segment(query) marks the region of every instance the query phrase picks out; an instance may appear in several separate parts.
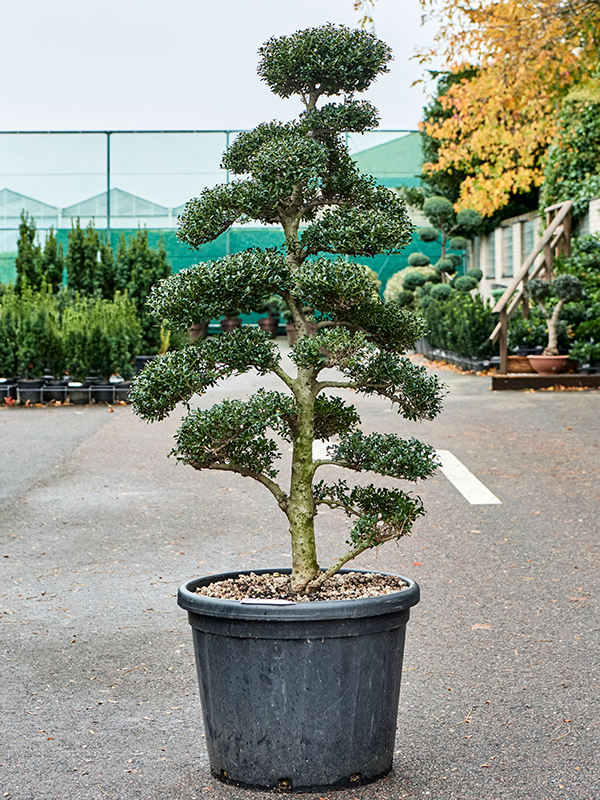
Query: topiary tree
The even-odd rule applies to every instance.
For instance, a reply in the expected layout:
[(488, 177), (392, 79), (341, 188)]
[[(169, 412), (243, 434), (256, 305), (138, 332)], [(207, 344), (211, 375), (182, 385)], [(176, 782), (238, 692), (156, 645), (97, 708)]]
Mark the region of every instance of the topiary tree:
[(404, 288), (409, 291), (414, 291), (417, 287), (421, 287), (427, 282), (427, 277), (423, 273), (415, 271), (407, 272), (404, 276), (403, 281)]
[(434, 266), (443, 274), (453, 274), (462, 262), (462, 257), (457, 254), (447, 254), (447, 249), (465, 250), (467, 246), (467, 240), (465, 236), (473, 237), (481, 227), (482, 219), (479, 213), (470, 209), (463, 209), (456, 213), (450, 200), (442, 196), (435, 196), (426, 198), (422, 205), (423, 212), (433, 225), (417, 228), (417, 234), (422, 242), (441, 241), (441, 258)]
[(447, 299), (452, 293), (452, 288), (447, 284), (439, 284), (432, 287), (430, 291), (430, 295), (436, 300), (443, 300)]
[(409, 255), (408, 260), (408, 265), (415, 267), (420, 267), (427, 266), (431, 263), (429, 257), (423, 253), (417, 252)]
[(570, 256), (559, 256), (555, 262), (556, 274), (572, 274), (582, 282), (582, 295), (581, 300), (566, 307), (561, 314), (562, 319), (557, 328), (557, 336), (561, 342), (561, 327), (569, 325), (569, 340), (563, 343), (570, 345), (569, 356), (583, 363), (600, 362), (600, 235), (594, 234), (575, 238), (572, 243), (572, 252)]
[(465, 275), (466, 276), (459, 276), (453, 283), (453, 288), (460, 292), (466, 293), (471, 291), (477, 287), (477, 281), (474, 277)]
[(478, 283), (482, 280), (483, 276), (483, 271), (478, 268), (471, 268), (466, 271), (466, 277), (470, 277), (475, 279), (476, 283)]
[[(210, 408), (190, 410), (178, 431), (173, 455), (196, 469), (227, 470), (257, 481), (270, 491), (289, 522), (292, 554), (291, 592), (315, 592), (326, 579), (363, 551), (406, 535), (423, 509), (420, 499), (400, 489), (316, 480), (320, 466), (331, 465), (413, 481), (430, 475), (436, 466), (433, 448), (414, 439), (406, 441), (392, 434), (362, 433), (356, 408), (328, 392), (349, 390), (390, 399), (407, 420), (432, 419), (442, 407), (438, 380), (400, 355), (426, 331), (422, 320), (395, 303), (383, 304), (363, 266), (322, 254), (358, 257), (399, 251), (410, 242), (412, 228), (402, 200), (358, 171), (343, 142), (344, 132), (362, 132), (376, 125), (377, 113), (369, 103), (352, 99), (389, 68), (391, 49), (369, 32), (328, 25), (269, 40), (260, 50), (259, 76), (281, 97), (300, 96), (305, 108), (297, 121), (264, 123), (237, 138), (224, 157), (222, 165), (241, 178), (207, 190), (188, 202), (179, 221), (179, 238), (196, 248), (220, 235), (235, 222), (253, 220), (282, 226), (286, 239), (283, 250), (249, 250), (186, 269), (156, 285), (149, 302), (156, 315), (183, 329), (230, 306), (245, 312), (257, 311), (273, 293), (286, 302), (298, 338), (290, 354), (296, 374), (284, 370), (276, 345), (262, 332), (246, 327), (157, 358), (138, 375), (131, 393), (135, 412), (146, 420), (161, 420), (181, 401), (188, 403), (193, 394), (208, 391), (219, 379), (254, 369), (261, 375), (272, 373), (282, 381), (283, 392), (259, 390), (247, 400), (226, 400)], [(320, 505), (343, 509), (355, 521), (349, 532), (348, 548), (328, 569), (320, 570), (315, 545), (315, 516)], [(292, 444), (291, 474), (286, 488), (278, 479), (277, 460), (281, 454), (271, 432)], [(313, 458), (313, 442), (334, 438), (326, 458)], [(319, 98), (341, 96), (343, 100), (318, 107)], [(321, 376), (322, 369), (336, 367), (340, 377)]]
[(456, 272), (457, 266), (454, 260), (446, 256), (447, 257), (440, 258), (433, 267), (442, 275), (452, 275)]
[[(578, 299), (582, 293), (582, 284), (578, 278), (569, 274), (564, 274), (556, 277), (550, 284), (541, 279), (535, 279), (526, 283), (526, 290), (530, 298), (537, 304), (546, 320), (548, 335), (548, 344), (541, 355), (558, 355), (558, 346), (557, 325), (560, 315), (565, 303)], [(550, 313), (547, 307), (547, 300), (555, 296), (558, 300)]]

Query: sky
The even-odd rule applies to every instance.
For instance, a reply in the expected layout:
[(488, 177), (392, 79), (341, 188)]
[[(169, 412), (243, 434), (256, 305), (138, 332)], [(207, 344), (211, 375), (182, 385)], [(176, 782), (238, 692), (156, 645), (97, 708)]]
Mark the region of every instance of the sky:
[[(257, 50), (266, 39), (329, 22), (356, 27), (359, 16), (350, 0), (150, 0), (0, 0), (4, 32), (0, 54), (2, 76), (0, 131), (79, 130), (131, 130), (248, 129), (268, 119), (291, 119), (302, 109), (297, 99), (281, 100), (256, 76)], [(431, 27), (422, 27), (420, 0), (377, 0), (375, 7), (376, 34), (391, 46), (395, 57), (390, 74), (381, 76), (365, 96), (380, 110), (382, 129), (416, 130), (426, 98), (423, 86), (410, 87), (424, 72), (414, 58), (415, 47), (429, 45), (435, 32)]]

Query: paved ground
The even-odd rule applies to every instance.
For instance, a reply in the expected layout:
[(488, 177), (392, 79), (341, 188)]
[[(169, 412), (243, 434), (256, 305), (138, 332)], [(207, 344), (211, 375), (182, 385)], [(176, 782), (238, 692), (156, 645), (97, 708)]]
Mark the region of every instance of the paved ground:
[[(247, 480), (219, 473), (197, 473), (166, 458), (178, 417), (150, 426), (134, 418), (129, 407), (87, 407), (1, 410), (0, 439), (3, 455), (0, 471), (0, 623), (2, 630), (0, 689), (0, 797), (12, 800), (118, 800), (233, 800), (268, 796), (218, 784), (209, 775), (187, 620), (174, 601), (177, 586), (191, 576), (230, 568), (286, 565), (289, 559), (283, 518), (265, 491)], [(416, 425), (402, 421), (382, 401), (357, 399), (366, 428), (416, 435), (440, 449), (450, 450), (503, 501), (498, 506), (471, 506), (440, 473), (418, 488), (429, 511), (409, 539), (362, 558), (359, 565), (387, 569), (415, 577), (423, 595), (409, 622), (394, 771), (380, 783), (331, 795), (356, 800), (434, 799), (453, 800), (592, 800), (600, 795), (600, 663), (598, 599), (600, 461), (599, 392), (492, 393), (488, 379), (443, 372), (451, 391), (438, 421)], [(319, 538), (323, 563), (333, 556), (344, 537), (344, 519), (332, 511), (322, 517)], [(229, 396), (242, 395), (259, 380), (249, 376), (229, 385)]]

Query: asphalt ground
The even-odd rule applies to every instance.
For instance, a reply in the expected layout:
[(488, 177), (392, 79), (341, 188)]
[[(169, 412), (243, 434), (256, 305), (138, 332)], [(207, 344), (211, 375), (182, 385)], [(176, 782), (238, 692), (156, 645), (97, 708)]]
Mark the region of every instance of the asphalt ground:
[[(0, 797), (12, 800), (139, 800), (259, 800), (268, 794), (223, 785), (209, 775), (188, 622), (175, 600), (177, 586), (190, 577), (222, 570), (289, 565), (285, 519), (263, 487), (228, 473), (197, 472), (167, 457), (180, 415), (150, 426), (136, 418), (129, 407), (77, 406), (56, 408), (3, 408), (0, 412), (0, 570)], [(600, 797), (600, 663), (598, 599), (600, 463), (599, 392), (491, 392), (489, 378), (440, 372), (449, 389), (444, 411), (433, 423), (407, 423), (384, 401), (353, 396), (366, 429), (416, 436), (456, 455), (503, 503), (474, 507), (439, 473), (416, 488), (429, 511), (406, 540), (363, 555), (355, 565), (407, 574), (420, 582), (422, 597), (408, 625), (394, 770), (386, 778), (369, 786), (303, 797), (363, 800), (429, 799), (460, 800), (593, 800)], [(345, 539), (346, 517), (332, 510), (319, 516), (319, 549), (323, 565), (336, 556)], [(254, 387), (277, 384), (249, 374), (223, 385), (199, 401), (205, 406), (225, 396), (242, 397)]]

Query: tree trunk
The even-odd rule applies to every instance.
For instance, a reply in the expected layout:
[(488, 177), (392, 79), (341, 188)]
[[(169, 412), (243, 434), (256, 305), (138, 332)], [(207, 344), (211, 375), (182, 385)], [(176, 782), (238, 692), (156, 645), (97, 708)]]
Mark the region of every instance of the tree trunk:
[(302, 592), (309, 582), (313, 580), (319, 571), (316, 553), (314, 526), (315, 509), (312, 489), (313, 471), (314, 396), (310, 388), (310, 378), (305, 370), (300, 369), (296, 381), (295, 394), (300, 413), (300, 417), (296, 435), (293, 441), (293, 447), (290, 491), (287, 512), (290, 528), (292, 551), (292, 566), (291, 589), (296, 592)]
[(545, 355), (558, 355), (557, 336), (557, 324), (564, 302), (563, 300), (559, 300), (555, 307), (551, 316), (547, 318), (548, 340), (548, 344), (542, 354)]

